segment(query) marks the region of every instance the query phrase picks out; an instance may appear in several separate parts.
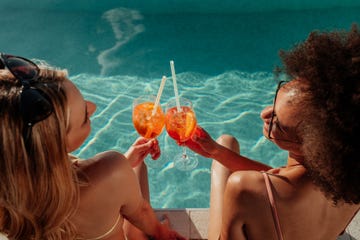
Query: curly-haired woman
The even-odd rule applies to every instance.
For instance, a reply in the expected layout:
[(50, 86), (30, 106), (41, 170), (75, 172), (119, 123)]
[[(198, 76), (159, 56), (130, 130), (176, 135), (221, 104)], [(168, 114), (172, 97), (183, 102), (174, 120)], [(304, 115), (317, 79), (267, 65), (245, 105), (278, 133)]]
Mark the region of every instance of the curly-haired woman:
[(279, 52), (284, 66), (279, 69), (281, 76), (287, 76), (289, 80), (279, 83), (272, 106), (267, 107), (260, 113), (263, 121), (263, 134), (281, 149), (288, 151), (288, 157), (286, 166), (275, 169), (240, 155), (240, 147), (235, 138), (229, 135), (223, 135), (216, 142), (200, 126), (193, 138), (185, 145), (204, 156), (214, 159), (212, 166), (209, 235), (209, 240), (222, 239), (251, 239), (255, 240), (272, 239), (284, 239), (299, 240), (310, 239), (327, 240), (334, 239), (342, 233), (359, 209), (360, 205), (360, 161), (358, 153), (360, 146), (359, 136), (360, 116), (360, 32), (355, 24), (350, 31), (312, 32), (307, 39), (290, 50)]

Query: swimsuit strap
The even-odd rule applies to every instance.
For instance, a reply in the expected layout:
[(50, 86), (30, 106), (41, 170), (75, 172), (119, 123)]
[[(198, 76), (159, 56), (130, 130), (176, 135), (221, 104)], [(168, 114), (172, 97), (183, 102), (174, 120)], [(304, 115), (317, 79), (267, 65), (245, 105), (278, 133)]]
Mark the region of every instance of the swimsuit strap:
[(284, 240), (279, 220), (279, 216), (277, 210), (274, 197), (273, 196), (272, 188), (270, 179), (267, 173), (266, 172), (262, 172), (263, 175), (265, 180), (266, 187), (271, 209), (274, 222), (277, 235), (279, 240)]
[(85, 240), (100, 240), (108, 236), (115, 228), (118, 224), (121, 218), (120, 214), (119, 214), (117, 219), (114, 225), (105, 233), (99, 236), (94, 238), (89, 238)]

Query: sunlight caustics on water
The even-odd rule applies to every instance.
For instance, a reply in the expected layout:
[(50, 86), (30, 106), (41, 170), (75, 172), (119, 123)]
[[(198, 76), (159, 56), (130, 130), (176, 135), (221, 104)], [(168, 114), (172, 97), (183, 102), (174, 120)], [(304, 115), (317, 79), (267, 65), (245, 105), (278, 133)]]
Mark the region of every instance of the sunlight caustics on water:
[[(263, 107), (272, 103), (276, 83), (271, 72), (279, 62), (277, 54), (280, 48), (288, 49), (295, 43), (305, 39), (310, 31), (316, 29), (326, 30), (343, 28), (347, 29), (355, 22), (360, 22), (360, 1), (331, 0), (315, 1), (306, 0), (273, 2), (262, 0), (257, 1), (235, 0), (222, 1), (220, 6), (216, 0), (201, 1), (197, 0), (168, 1), (162, 0), (147, 1), (135, 0), (115, 1), (81, 0), (77, 1), (63, 0), (47, 0), (15, 2), (11, 0), (2, 0), (0, 4), (0, 19), (3, 31), (0, 41), (1, 51), (31, 58), (43, 59), (53, 65), (69, 70), (71, 80), (75, 82), (85, 97), (98, 105), (97, 111), (92, 118), (92, 134), (75, 154), (82, 158), (88, 158), (99, 152), (111, 149), (125, 152), (138, 136), (131, 122), (132, 100), (146, 93), (156, 95), (163, 74), (169, 78), (163, 92), (161, 103), (165, 107), (165, 102), (174, 96), (171, 80), (169, 61), (175, 60), (179, 93), (192, 101), (199, 125), (203, 127), (215, 138), (226, 133), (237, 137), (241, 145), (241, 151), (244, 155), (274, 166), (284, 165), (286, 155), (262, 136), (262, 122), (259, 115)], [(164, 131), (159, 138), (162, 151), (160, 159), (149, 165), (149, 177), (152, 205), (157, 208), (209, 207), (210, 159), (200, 158), (196, 169), (188, 172), (182, 172), (174, 168), (171, 159), (182, 150)]]

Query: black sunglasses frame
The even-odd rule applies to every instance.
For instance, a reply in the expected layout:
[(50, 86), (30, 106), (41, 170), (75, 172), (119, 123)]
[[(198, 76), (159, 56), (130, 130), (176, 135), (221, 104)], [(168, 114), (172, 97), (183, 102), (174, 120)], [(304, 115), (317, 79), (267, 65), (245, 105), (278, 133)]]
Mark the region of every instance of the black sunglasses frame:
[(16, 79), (17, 79), (24, 85), (25, 82), (29, 82), (38, 78), (40, 71), (39, 67), (33, 62), (30, 60), (22, 57), (1, 53), (0, 58), (2, 65), (0, 65), (0, 69), (8, 69), (13, 75)]
[(20, 97), (20, 108), (19, 110), (25, 123), (24, 132), (24, 136), (27, 140), (30, 135), (32, 126), (37, 123), (49, 117), (53, 112), (53, 106), (48, 96), (41, 90), (31, 85), (39, 78), (40, 70), (36, 64), (30, 60), (22, 57), (0, 53), (0, 69), (6, 69), (13, 74), (14, 77), (19, 80), (23, 87)]
[[(273, 103), (272, 111), (271, 116), (271, 117), (268, 130), (268, 139), (272, 139), (281, 140), (279, 139), (273, 138), (271, 135), (272, 130), (274, 122), (274, 117), (276, 116), (275, 107), (277, 96), (280, 89), (284, 84), (288, 83), (288, 81), (280, 81), (277, 86), (277, 87), (274, 98)], [(286, 141), (285, 139), (284, 141)]]

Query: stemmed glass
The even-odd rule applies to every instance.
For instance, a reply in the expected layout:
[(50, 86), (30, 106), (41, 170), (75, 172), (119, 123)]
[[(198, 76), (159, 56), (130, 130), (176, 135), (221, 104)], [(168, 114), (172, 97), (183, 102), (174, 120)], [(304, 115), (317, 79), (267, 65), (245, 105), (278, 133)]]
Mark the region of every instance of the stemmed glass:
[[(169, 100), (166, 106), (166, 120), (165, 124), (166, 130), (169, 136), (174, 139), (180, 144), (190, 139), (194, 132), (196, 128), (197, 122), (194, 110), (191, 101), (183, 97), (179, 97), (177, 102), (177, 98)], [(184, 171), (190, 170), (197, 167), (198, 161), (194, 154), (191, 158), (187, 152), (186, 147), (182, 146), (182, 152), (174, 157), (174, 164), (177, 169)]]
[[(165, 115), (162, 109), (160, 103), (155, 111), (154, 106), (156, 97), (152, 95), (145, 95), (134, 99), (133, 104), (132, 118), (133, 124), (136, 130), (139, 134), (145, 138), (149, 139), (158, 137), (161, 133), (164, 127), (165, 123)], [(149, 164), (151, 165), (156, 166), (153, 164)], [(155, 161), (150, 161), (153, 162)]]

